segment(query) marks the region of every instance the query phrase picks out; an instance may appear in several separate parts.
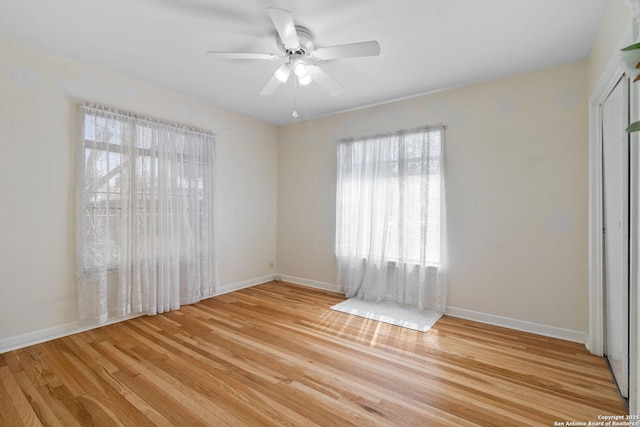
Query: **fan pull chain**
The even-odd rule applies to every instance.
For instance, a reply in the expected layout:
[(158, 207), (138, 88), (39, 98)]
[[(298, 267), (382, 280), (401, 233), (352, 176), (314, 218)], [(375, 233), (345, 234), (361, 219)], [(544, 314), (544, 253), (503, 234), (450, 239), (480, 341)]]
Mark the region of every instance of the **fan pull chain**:
[(293, 110), (292, 115), (295, 119), (296, 118), (298, 117), (298, 113), (296, 107), (296, 97), (298, 82), (297, 83), (297, 78), (294, 78), (294, 84), (293, 103)]

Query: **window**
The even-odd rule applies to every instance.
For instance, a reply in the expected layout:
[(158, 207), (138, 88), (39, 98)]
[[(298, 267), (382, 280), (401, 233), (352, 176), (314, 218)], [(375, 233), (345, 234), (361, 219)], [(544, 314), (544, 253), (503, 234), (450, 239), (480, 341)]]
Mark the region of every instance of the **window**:
[(341, 225), (337, 241), (343, 243), (337, 246), (337, 255), (349, 255), (351, 245), (356, 249), (356, 256), (366, 257), (378, 243), (371, 240), (371, 234), (379, 236), (384, 243), (374, 254), (380, 259), (384, 258), (388, 260), (437, 265), (440, 261), (441, 173), (442, 146), (440, 129), (423, 130), (342, 142), (338, 146), (339, 175), (338, 180), (338, 221)]
[(93, 307), (88, 317), (101, 319), (143, 311), (152, 312), (171, 310), (181, 303), (194, 302), (204, 295), (211, 294), (215, 274), (214, 245), (214, 165), (215, 155), (213, 134), (105, 108), (85, 105), (80, 108), (81, 126), (78, 183), (78, 270), (80, 295), (90, 294), (81, 303), (81, 313), (87, 307)]
[[(159, 143), (151, 127), (143, 121), (133, 122), (86, 113), (84, 123), (85, 179), (86, 202), (85, 206), (84, 237), (87, 250), (82, 260), (85, 272), (91, 272), (98, 265), (106, 260), (109, 269), (116, 269), (121, 258), (119, 241), (123, 238), (119, 217), (124, 214), (135, 216), (138, 223), (144, 225), (140, 231), (148, 233), (151, 229), (150, 225), (158, 216), (163, 201), (157, 198), (170, 190), (172, 196), (186, 198), (190, 192), (195, 193), (195, 202), (185, 205), (186, 211), (195, 210), (200, 223), (204, 215), (205, 177), (203, 163), (207, 158), (196, 157), (187, 150), (184, 134), (175, 135), (172, 148), (159, 148)], [(158, 174), (173, 168), (186, 171), (192, 164), (195, 175), (176, 173), (175, 184), (163, 187)], [(171, 217), (176, 216), (175, 205), (167, 204), (167, 212)], [(134, 142), (130, 147), (122, 146), (122, 140), (126, 137)], [(101, 241), (98, 232), (102, 228), (109, 238)], [(163, 230), (155, 228), (156, 237)], [(157, 253), (153, 253), (152, 258), (157, 258)], [(139, 238), (151, 237), (143, 234)]]
[[(376, 286), (382, 292), (398, 293), (392, 287), (397, 285), (404, 289), (411, 277), (434, 277), (434, 271), (441, 272), (444, 222), (443, 212), (444, 200), (442, 127), (416, 129), (369, 137), (339, 141), (337, 149), (338, 169), (336, 211), (336, 254), (338, 258), (339, 286), (350, 296), (357, 295), (362, 288), (366, 294)], [(405, 290), (414, 296), (408, 299), (414, 299), (423, 294), (415, 290)], [(376, 299), (384, 299), (385, 295), (377, 295)], [(401, 302), (406, 302), (408, 298), (400, 297)], [(422, 272), (426, 268), (436, 269)], [(435, 280), (430, 280), (430, 287)]]

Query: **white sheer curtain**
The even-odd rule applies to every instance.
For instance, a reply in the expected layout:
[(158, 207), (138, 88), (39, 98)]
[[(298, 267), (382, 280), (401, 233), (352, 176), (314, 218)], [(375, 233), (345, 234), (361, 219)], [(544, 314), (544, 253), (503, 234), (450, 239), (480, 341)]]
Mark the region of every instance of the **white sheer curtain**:
[(336, 251), (338, 267), (338, 285), (346, 296), (381, 302), (387, 300), (444, 312), (446, 303), (444, 182), (443, 169), (443, 129), (426, 127), (371, 137), (339, 141), (337, 149), (338, 164), (336, 228)]
[(77, 272), (80, 319), (87, 323), (99, 323), (129, 315), (143, 313), (154, 314), (176, 309), (181, 305), (195, 302), (214, 293), (217, 281), (214, 239), (215, 222), (214, 199), (215, 173), (215, 140), (213, 134), (95, 105), (80, 105), (79, 110), (79, 129), (77, 189)]

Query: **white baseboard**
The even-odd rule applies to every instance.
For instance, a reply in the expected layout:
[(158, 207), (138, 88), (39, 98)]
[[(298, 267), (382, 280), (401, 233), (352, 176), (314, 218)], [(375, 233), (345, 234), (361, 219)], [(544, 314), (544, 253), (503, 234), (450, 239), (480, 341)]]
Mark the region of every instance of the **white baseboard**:
[[(4, 338), (0, 338), (0, 354), (63, 337), (115, 323), (144, 315), (145, 314), (138, 314), (118, 319), (98, 325), (81, 326), (79, 322), (73, 322), (23, 334), (11, 337)], [(268, 282), (273, 280), (274, 275), (270, 275), (235, 283), (220, 286), (217, 293), (207, 298), (210, 298), (237, 290), (247, 288), (259, 284)]]
[[(453, 307), (446, 307), (446, 314), (452, 316), (536, 334), (584, 344), (587, 339), (587, 333), (535, 323)], [(81, 326), (77, 321), (15, 336), (0, 339), (0, 354), (92, 329), (139, 316), (135, 315), (99, 325)], [(270, 275), (220, 286), (217, 293), (213, 297), (271, 281), (278, 275)], [(288, 275), (279, 275), (280, 279), (287, 282), (327, 291), (338, 292), (337, 285)]]
[(287, 275), (279, 275), (280, 279), (283, 281), (305, 286), (309, 287), (323, 290), (337, 292), (341, 292), (337, 289), (337, 285), (308, 279), (301, 278), (293, 276)]
[(0, 339), (0, 354), (6, 352), (51, 340), (74, 333), (79, 327), (78, 322), (73, 322), (54, 327), (14, 336)]
[(222, 285), (218, 287), (218, 292), (210, 297), (213, 297), (242, 289), (243, 289), (274, 280), (275, 275), (268, 275), (257, 278), (251, 279), (245, 281)]
[(0, 354), (38, 344), (60, 338), (82, 332), (115, 323), (142, 316), (145, 314), (136, 314), (117, 319), (98, 325), (81, 326), (79, 322), (73, 322), (61, 325), (11, 337), (0, 339)]
[[(507, 328), (564, 340), (584, 344), (587, 338), (587, 333), (561, 328), (489, 314), (452, 307), (446, 307), (446, 314), (451, 316)], [(283, 274), (278, 276), (284, 281), (309, 287), (330, 291), (338, 292), (337, 285)]]
[(452, 307), (446, 307), (446, 315), (493, 325), (526, 332), (558, 339), (585, 344), (587, 339), (587, 333), (583, 332), (530, 322), (489, 314)]

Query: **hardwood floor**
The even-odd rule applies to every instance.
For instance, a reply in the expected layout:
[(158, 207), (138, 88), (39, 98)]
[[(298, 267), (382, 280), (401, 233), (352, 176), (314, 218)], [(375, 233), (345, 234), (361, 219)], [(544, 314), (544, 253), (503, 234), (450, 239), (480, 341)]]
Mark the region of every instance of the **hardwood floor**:
[(0, 426), (34, 425), (67, 426), (88, 425), (177, 425), (181, 426), (216, 425), (341, 426), (345, 425), (480, 426), (554, 426), (554, 422), (598, 421), (598, 415), (620, 415), (628, 413), (603, 359), (590, 355), (583, 345), (532, 335), (445, 316), (426, 334), (333, 311), (328, 308), (343, 299), (339, 294), (282, 283), (269, 283), (184, 306), (181, 310), (152, 317), (142, 317), (0, 355)]

